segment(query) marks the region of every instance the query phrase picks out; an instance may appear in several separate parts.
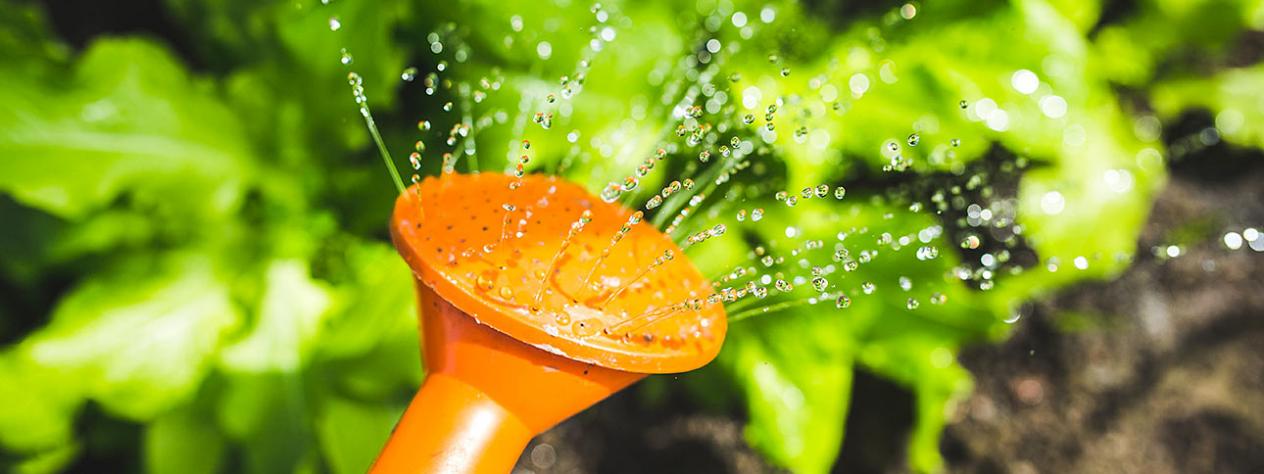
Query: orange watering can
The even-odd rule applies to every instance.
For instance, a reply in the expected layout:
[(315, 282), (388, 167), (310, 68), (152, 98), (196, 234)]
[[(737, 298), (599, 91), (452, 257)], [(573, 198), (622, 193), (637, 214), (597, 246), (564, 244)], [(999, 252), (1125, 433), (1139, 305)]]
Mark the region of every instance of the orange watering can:
[(641, 220), (642, 215), (615, 203), (603, 202), (575, 185), (554, 177), (448, 173), (416, 183), (398, 197), (390, 227), (395, 245), (414, 272), (418, 289), (424, 363), (429, 372), (372, 468), (372, 473), (508, 473), (532, 437), (649, 374), (684, 372), (703, 366), (716, 356), (726, 333), (726, 315), (708, 280), (683, 256), (680, 248), (666, 235)]

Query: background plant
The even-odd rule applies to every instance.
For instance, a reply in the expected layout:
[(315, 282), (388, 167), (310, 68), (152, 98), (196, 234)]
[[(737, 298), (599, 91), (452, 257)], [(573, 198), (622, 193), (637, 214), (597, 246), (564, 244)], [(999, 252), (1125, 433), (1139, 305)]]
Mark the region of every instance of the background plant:
[[(447, 60), (452, 81), (495, 80), (501, 89), (469, 110), (514, 117), (523, 98), (539, 102), (560, 75), (572, 74), (592, 36), (590, 5), (571, 2), (277, 2), (168, 0), (163, 4), (189, 42), (182, 54), (148, 34), (101, 35), (77, 49), (57, 39), (40, 5), (2, 0), (0, 35), (0, 237), (0, 462), (20, 472), (59, 471), (96, 450), (141, 451), (144, 470), (161, 471), (363, 471), (421, 379), (409, 272), (388, 245), (385, 226), (393, 195), (349, 96), (341, 49), (361, 76), (391, 150), (400, 156), (418, 136), (417, 120), (431, 120), (433, 140), (462, 118), (441, 112), (445, 92), (430, 97), (400, 75), (414, 66), (422, 77)], [(921, 261), (908, 250), (886, 254), (857, 270), (854, 281), (873, 281), (883, 288), (843, 309), (807, 304), (736, 322), (718, 362), (669, 386), (714, 407), (748, 414), (747, 440), (774, 463), (808, 473), (828, 470), (841, 443), (853, 371), (860, 366), (906, 386), (916, 395), (917, 421), (908, 450), (912, 467), (927, 472), (940, 467), (937, 443), (946, 415), (971, 384), (953, 356), (963, 345), (1001, 339), (1027, 299), (1082, 279), (1111, 277), (1127, 266), (1153, 193), (1164, 183), (1165, 164), (1209, 139), (1261, 148), (1264, 71), (1239, 45), (1264, 30), (1264, 3), (1245, 0), (935, 2), (925, 5), (825, 1), (812, 3), (700, 2), (607, 2), (618, 37), (593, 57), (583, 89), (550, 133), (528, 128), (537, 150), (534, 171), (549, 172), (571, 155), (565, 174), (596, 192), (651, 154), (674, 119), (653, 104), (697, 64), (679, 63), (712, 38), (739, 45), (716, 85), (734, 101), (755, 86), (764, 98), (821, 102), (821, 112), (792, 118), (810, 134), (801, 142), (785, 126), (768, 147), (760, 180), (790, 191), (823, 183), (848, 188), (844, 202), (806, 200), (791, 211), (767, 192), (741, 202), (768, 210), (764, 220), (697, 249), (694, 258), (712, 276), (749, 261), (751, 244), (784, 241), (787, 226), (827, 241), (843, 230), (871, 240), (885, 231), (899, 238), (940, 224), (946, 231), (938, 258)], [(983, 250), (957, 250), (959, 208), (940, 215), (907, 207), (955, 185), (972, 201), (1009, 203), (1023, 235), (1009, 242), (982, 230)], [(997, 275), (989, 289), (953, 277), (956, 267), (976, 269), (981, 252), (1014, 247), (1016, 274)], [(508, 123), (476, 135), (480, 168), (502, 169), (519, 136)], [(1185, 140), (1163, 140), (1162, 126), (1193, 107), (1215, 113), (1215, 127)], [(916, 131), (922, 144), (906, 149), (914, 165), (902, 174), (883, 173), (883, 147)], [(1041, 88), (1026, 94), (1013, 86), (1018, 70), (1035, 71)], [(977, 114), (983, 98), (1007, 113), (1004, 124)], [(733, 13), (754, 26), (768, 10), (775, 19), (746, 38)], [(858, 97), (850, 88), (857, 73), (870, 84)], [(434, 54), (430, 33), (442, 34), (447, 50)], [(900, 275), (915, 281), (912, 293), (895, 289)], [(932, 286), (947, 304), (926, 304)], [(541, 40), (552, 45), (547, 61), (537, 51)], [(657, 190), (659, 174), (640, 185)], [(911, 293), (924, 303), (908, 310)], [(1066, 112), (1046, 101), (1056, 94)]]

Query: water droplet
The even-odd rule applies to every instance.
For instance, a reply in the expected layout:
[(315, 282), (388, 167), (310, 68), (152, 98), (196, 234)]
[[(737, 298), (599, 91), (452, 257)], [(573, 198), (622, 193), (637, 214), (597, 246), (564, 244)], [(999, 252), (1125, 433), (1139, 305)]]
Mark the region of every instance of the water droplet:
[(917, 299), (913, 298), (908, 298), (907, 301), (906, 305), (907, 309), (912, 310), (914, 310), (918, 308), (920, 304), (919, 303)]
[(418, 72), (417, 68), (413, 67), (408, 67), (401, 72), (401, 78), (403, 81), (410, 82), (414, 81), (416, 77)]
[(752, 287), (750, 291), (754, 294), (757, 299), (764, 299), (768, 295), (768, 291), (766, 287), (754, 286), (756, 287)]
[(917, 12), (917, 7), (911, 3), (907, 3), (900, 7), (900, 15), (903, 19), (907, 20), (911, 20), (916, 16)]
[(774, 284), (775, 288), (782, 292), (789, 292), (793, 290), (794, 286), (790, 283), (782, 279), (777, 279)]
[(646, 210), (650, 210), (654, 209), (658, 207), (663, 203), (661, 195), (655, 195), (649, 199), (645, 205)]
[(913, 133), (908, 136), (907, 140), (907, 144), (911, 147), (917, 146), (920, 142), (920, 138), (919, 134)]
[(861, 287), (862, 291), (866, 294), (871, 294), (875, 291), (876, 287), (872, 282), (864, 282)]
[(938, 257), (938, 248), (931, 246), (923, 246), (918, 248), (916, 255), (919, 260), (931, 260)]
[(834, 197), (839, 200), (843, 199), (846, 194), (846, 189), (841, 186), (834, 188)]
[(341, 28), (341, 23), (338, 17), (334, 16), (329, 18), (328, 23), (330, 31), (339, 31)]
[(824, 292), (828, 286), (828, 281), (824, 278), (819, 276), (812, 279), (812, 284), (815, 289), (819, 292)]
[(484, 291), (491, 291), (494, 287), (494, 281), (486, 276), (484, 275), (479, 275), (476, 280), (477, 286), (480, 289)]
[(621, 194), (621, 187), (616, 183), (609, 183), (601, 192), (600, 196), (603, 201), (609, 203), (615, 202)]
[(1244, 240), (1243, 236), (1236, 232), (1231, 231), (1224, 234), (1223, 239), (1224, 245), (1231, 250), (1237, 250), (1242, 247)]
[(960, 100), (958, 104), (961, 109), (967, 109), (968, 107), (968, 102), (965, 100)]
[(340, 60), (341, 64), (345, 65), (349, 65), (353, 63), (354, 59), (350, 53), (343, 47), (340, 51)]
[(1025, 95), (1033, 94), (1038, 89), (1040, 82), (1038, 76), (1032, 71), (1026, 69), (1022, 69), (1015, 72), (1011, 77), (1011, 86), (1017, 91)]
[(912, 287), (912, 283), (910, 279), (904, 276), (898, 277), (898, 283), (901, 289), (905, 291), (909, 291)]
[(1022, 312), (1021, 307), (1015, 307), (1011, 312), (1003, 321), (1008, 324), (1013, 324), (1020, 320), (1022, 316)]
[(839, 294), (835, 300), (835, 306), (840, 309), (849, 307), (851, 304), (851, 299), (844, 294)]

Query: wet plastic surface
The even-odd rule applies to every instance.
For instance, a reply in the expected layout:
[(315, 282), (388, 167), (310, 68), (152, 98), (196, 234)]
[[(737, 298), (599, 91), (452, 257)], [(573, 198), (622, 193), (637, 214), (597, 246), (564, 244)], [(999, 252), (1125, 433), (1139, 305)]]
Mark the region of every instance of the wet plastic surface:
[(411, 267), (417, 280), (425, 365), (429, 373), (370, 472), (381, 474), (446, 472), (508, 473), (532, 437), (651, 373), (687, 371), (708, 363), (720, 349), (727, 325), (722, 305), (705, 303), (713, 294), (711, 286), (668, 237), (646, 223), (634, 224), (633, 212), (615, 203), (603, 203), (579, 187), (551, 177), (480, 174), (431, 177), (409, 189), (398, 198), (391, 228), (396, 247)]
[[(705, 302), (714, 293), (709, 282), (670, 239), (647, 223), (632, 225), (620, 242), (610, 247), (611, 238), (626, 224), (633, 212), (617, 203), (606, 203), (573, 184), (554, 177), (528, 175), (512, 190), (513, 176), (487, 173), (475, 175), (452, 174), (428, 178), (404, 192), (397, 201), (391, 230), (398, 249), (422, 281), (447, 300), (482, 323), (543, 350), (614, 369), (650, 373), (674, 373), (696, 369), (717, 355), (727, 329), (723, 304)], [(570, 232), (586, 210), (592, 220), (579, 232)], [(603, 260), (599, 257), (607, 247), (611, 251)]]

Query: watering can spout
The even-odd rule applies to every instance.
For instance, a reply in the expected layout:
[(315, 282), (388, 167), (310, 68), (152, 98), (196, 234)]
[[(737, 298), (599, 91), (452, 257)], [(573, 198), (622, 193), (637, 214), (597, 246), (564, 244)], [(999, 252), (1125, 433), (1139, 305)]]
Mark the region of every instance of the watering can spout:
[(447, 173), (418, 182), (397, 198), (391, 225), (392, 240), (413, 271), (419, 302), (424, 364), (429, 374), (371, 469), (372, 473), (509, 473), (531, 438), (649, 374), (683, 372), (705, 365), (717, 355), (727, 327), (724, 310), (719, 304), (711, 284), (688, 260), (670, 258), (682, 251), (667, 235), (639, 223), (642, 214), (599, 199), (577, 185), (553, 177)]
[(419, 282), (417, 286), (420, 302), (425, 365), (429, 372), (370, 472), (378, 474), (415, 473), (505, 473), (510, 471), (532, 437), (645, 376), (639, 373), (619, 371), (573, 360), (524, 344), (481, 323), (435, 294), (434, 290)]

